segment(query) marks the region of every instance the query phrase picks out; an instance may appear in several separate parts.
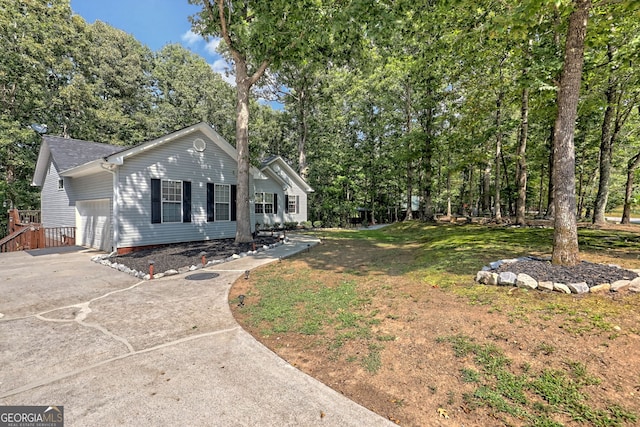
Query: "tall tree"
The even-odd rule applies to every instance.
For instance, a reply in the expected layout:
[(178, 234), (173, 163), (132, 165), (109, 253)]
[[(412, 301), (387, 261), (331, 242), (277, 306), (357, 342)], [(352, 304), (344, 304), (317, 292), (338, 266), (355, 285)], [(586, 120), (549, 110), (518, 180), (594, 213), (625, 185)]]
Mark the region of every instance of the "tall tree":
[[(300, 59), (314, 51), (311, 45), (324, 39), (319, 31), (327, 26), (320, 20), (317, 2), (309, 1), (291, 2), (287, 0), (257, 1), (235, 0), (189, 0), (191, 4), (202, 5), (204, 10), (192, 18), (194, 29), (202, 35), (221, 37), (224, 42), (224, 48), (234, 62), (236, 90), (236, 147), (238, 154), (238, 171), (236, 242), (247, 242), (252, 240), (250, 219), (249, 188), (250, 153), (249, 148), (249, 102), (252, 88), (271, 66), (276, 70), (281, 64), (292, 58)], [(323, 19), (334, 19), (331, 13), (324, 14)]]
[(558, 104), (558, 112), (554, 130), (554, 180), (555, 202), (555, 219), (553, 243), (552, 263), (558, 265), (572, 266), (579, 262), (579, 254), (577, 230), (575, 186), (575, 157), (574, 134), (584, 58), (584, 45), (586, 34), (588, 17), (591, 4), (591, 0), (573, 0), (573, 9), (569, 17), (565, 49), (563, 69), (559, 83)]
[(151, 113), (152, 127), (161, 133), (168, 133), (201, 121), (209, 122), (217, 131), (231, 142), (234, 143), (235, 114), (233, 114), (233, 107), (235, 98), (233, 88), (219, 74), (214, 72), (204, 59), (178, 44), (171, 44), (164, 47), (154, 55), (152, 72), (153, 86), (153, 102), (155, 106)]
[(30, 128), (30, 124), (49, 124), (49, 131), (57, 131), (54, 121), (59, 118), (54, 107), (59, 91), (68, 79), (72, 67), (70, 45), (75, 38), (69, 0), (56, 0), (47, 2), (7, 0), (0, 7), (0, 43), (4, 50), (0, 58), (0, 183), (0, 204), (22, 208), (36, 208), (39, 194), (29, 185), (31, 179), (40, 136)]

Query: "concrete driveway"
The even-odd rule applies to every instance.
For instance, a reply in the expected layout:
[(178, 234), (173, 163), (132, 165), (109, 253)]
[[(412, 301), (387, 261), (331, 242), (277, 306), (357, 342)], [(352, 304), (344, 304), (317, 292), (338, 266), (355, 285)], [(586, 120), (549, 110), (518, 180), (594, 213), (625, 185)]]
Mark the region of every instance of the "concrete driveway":
[[(230, 286), (244, 271), (307, 248), (316, 242), (303, 238), (293, 238), (291, 242), (254, 257), (248, 257), (195, 272), (145, 282), (91, 261), (92, 251), (42, 254), (36, 252), (0, 254), (0, 405), (64, 405), (66, 426), (118, 425), (265, 426), (374, 426), (394, 425), (289, 365), (242, 330), (232, 317), (227, 300)], [(211, 273), (203, 280), (190, 280), (204, 273)]]

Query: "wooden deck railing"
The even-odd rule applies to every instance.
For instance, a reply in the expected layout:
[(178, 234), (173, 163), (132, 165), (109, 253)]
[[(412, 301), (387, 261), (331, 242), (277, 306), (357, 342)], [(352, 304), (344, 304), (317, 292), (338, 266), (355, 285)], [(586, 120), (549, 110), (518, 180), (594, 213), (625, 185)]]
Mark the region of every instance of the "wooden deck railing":
[(41, 224), (41, 212), (38, 210), (18, 210), (19, 218), (19, 222), (22, 224)]
[(40, 211), (36, 210), (23, 210), (11, 209), (9, 212), (9, 235), (0, 240), (0, 252), (10, 252), (22, 250), (39, 249), (54, 247), (75, 245), (75, 227), (42, 227)]
[(0, 240), (0, 252), (11, 252), (16, 251), (75, 245), (75, 227), (63, 227), (47, 228), (39, 226), (29, 226), (15, 231), (11, 234)]

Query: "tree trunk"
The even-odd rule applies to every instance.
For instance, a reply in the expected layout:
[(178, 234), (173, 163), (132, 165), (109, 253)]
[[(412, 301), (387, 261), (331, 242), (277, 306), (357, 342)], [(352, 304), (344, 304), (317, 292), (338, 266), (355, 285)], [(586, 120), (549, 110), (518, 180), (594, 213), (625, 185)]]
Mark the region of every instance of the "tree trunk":
[(501, 206), (501, 171), (502, 149), (502, 137), (501, 124), (502, 118), (501, 113), (502, 113), (501, 109), (503, 94), (502, 88), (501, 87), (496, 104), (496, 124), (497, 132), (496, 139), (495, 162), (495, 198), (494, 202), (495, 206), (495, 220), (499, 225), (502, 221)]
[(555, 200), (554, 181), (555, 177), (554, 170), (554, 163), (553, 159), (554, 155), (554, 130), (552, 129), (550, 137), (549, 148), (549, 175), (548, 179), (547, 200), (547, 209), (545, 215), (545, 219), (551, 219), (555, 217)]
[[(405, 221), (413, 220), (412, 202), (413, 190), (413, 180), (414, 170), (413, 159), (413, 141), (411, 137), (407, 138), (407, 150), (408, 154), (407, 161), (407, 209), (405, 217)], [(411, 89), (409, 85), (406, 85), (405, 106), (406, 134), (411, 136), (412, 126), (412, 118), (411, 113), (412, 109), (411, 100)]]
[(249, 120), (249, 97), (250, 87), (246, 65), (243, 61), (236, 61), (236, 89), (237, 97), (236, 120), (236, 138), (237, 160), (238, 165), (237, 174), (236, 215), (236, 243), (251, 242), (253, 239), (250, 226), (249, 181), (250, 160), (249, 155), (249, 136), (248, 132)]
[(522, 93), (521, 116), (521, 122), (517, 153), (517, 179), (518, 197), (516, 207), (516, 224), (526, 226), (526, 220), (525, 216), (526, 212), (527, 172), (526, 153), (526, 149), (528, 134), (528, 117), (529, 109), (528, 105), (529, 91), (528, 87), (524, 87)]
[(250, 89), (265, 72), (269, 64), (269, 60), (264, 60), (253, 74), (249, 77), (246, 57), (236, 49), (228, 30), (223, 0), (216, 0), (217, 12), (210, 1), (202, 2), (214, 21), (216, 21), (215, 15), (218, 15), (222, 37), (225, 41), (233, 59), (236, 73), (236, 94), (237, 98), (236, 113), (236, 146), (238, 167), (237, 171), (236, 212), (236, 243), (252, 242), (253, 238), (251, 231), (250, 217), (249, 188), (250, 181), (249, 176), (250, 166), (249, 143), (249, 105)]
[(412, 186), (412, 174), (413, 176), (411, 161), (408, 161), (407, 168), (407, 209), (406, 214), (404, 220), (407, 221), (413, 220), (412, 205), (412, 195), (413, 191)]
[(625, 195), (623, 213), (621, 220), (622, 224), (630, 224), (632, 198), (634, 182), (634, 175), (635, 171), (640, 164), (640, 153), (637, 153), (634, 157), (629, 160), (627, 168), (627, 177), (625, 189)]
[(474, 170), (473, 166), (469, 166), (468, 184), (469, 188), (468, 197), (468, 208), (469, 210), (468, 215), (471, 216), (475, 216), (474, 209)]
[[(598, 190), (594, 205), (593, 224), (601, 225), (606, 222), (605, 213), (609, 192), (609, 184), (611, 172), (611, 167), (613, 151), (612, 124), (614, 117), (616, 84), (610, 70), (606, 94), (607, 106), (605, 111), (602, 125), (600, 147), (599, 180)], [(608, 58), (610, 62), (613, 60), (613, 49), (610, 43), (608, 46)]]
[(306, 142), (308, 134), (308, 128), (306, 106), (306, 91), (304, 79), (299, 90), (299, 108), (298, 112), (299, 116), (299, 126), (298, 149), (298, 171), (302, 179), (307, 180), (308, 176), (308, 169), (306, 153)]
[(542, 216), (542, 203), (544, 188), (543, 189), (544, 183), (544, 163), (541, 164), (540, 177), (540, 185), (539, 198), (538, 203), (537, 216), (540, 217)]
[(555, 218), (553, 244), (552, 263), (556, 265), (571, 266), (579, 264), (579, 254), (576, 215), (575, 174), (575, 158), (574, 135), (584, 56), (584, 47), (589, 9), (591, 4), (591, 0), (574, 0), (574, 9), (570, 15), (566, 41), (563, 71), (561, 76), (558, 97), (558, 112), (554, 130), (554, 164)]
[(435, 212), (434, 212), (432, 192), (433, 180), (432, 160), (433, 150), (433, 145), (430, 137), (427, 137), (427, 141), (425, 143), (423, 155), (424, 171), (424, 212), (423, 219), (426, 221), (430, 221), (434, 220)]
[(491, 182), (491, 167), (488, 162), (483, 172), (483, 181), (482, 179), (483, 187), (483, 208), (484, 212), (490, 214), (491, 212), (491, 196), (490, 192)]

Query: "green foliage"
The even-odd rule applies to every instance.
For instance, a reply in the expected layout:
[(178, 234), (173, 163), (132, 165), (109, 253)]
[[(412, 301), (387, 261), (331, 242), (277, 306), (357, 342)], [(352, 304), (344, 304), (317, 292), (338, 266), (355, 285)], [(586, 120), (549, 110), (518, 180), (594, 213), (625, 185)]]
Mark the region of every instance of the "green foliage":
[[(450, 343), (456, 357), (463, 358), (471, 354), (483, 375), (472, 369), (466, 368), (461, 369), (462, 381), (479, 385), (473, 392), (462, 397), (470, 407), (487, 406), (497, 411), (525, 420), (529, 425), (542, 426), (558, 426), (563, 425), (552, 419), (553, 414), (568, 414), (574, 421), (587, 422), (593, 425), (619, 426), (624, 423), (636, 421), (637, 416), (618, 405), (611, 405), (604, 409), (595, 409), (590, 406), (588, 400), (581, 390), (585, 387), (599, 383), (599, 379), (588, 374), (584, 365), (577, 362), (569, 362), (570, 371), (544, 369), (542, 372), (533, 372), (529, 369), (518, 375), (511, 372), (509, 368), (510, 362), (494, 344), (477, 344), (473, 338), (460, 335), (437, 338), (440, 343)], [(530, 397), (531, 393), (538, 395), (546, 403), (542, 405)]]
[[(474, 2), (392, 1), (223, 1), (233, 46), (220, 43), (221, 54), (231, 57), (234, 47), (247, 62), (249, 77), (267, 62), (271, 70), (249, 102), (252, 164), (270, 154), (283, 154), (316, 190), (309, 197), (309, 219), (329, 226), (347, 226), (362, 213), (367, 221), (388, 222), (405, 219), (411, 195), (419, 198), (418, 216), (428, 220), (432, 213), (453, 213), (490, 215), (495, 183), (495, 140), (502, 136), (501, 188), (507, 211), (514, 211), (516, 150), (520, 126), (523, 88), (529, 89), (527, 210), (544, 214), (548, 200), (550, 136), (556, 113), (556, 100), (570, 1)], [(203, 120), (210, 123), (229, 141), (236, 143), (236, 92), (200, 58), (178, 45), (169, 45), (154, 53), (129, 35), (100, 21), (90, 25), (71, 13), (69, 0), (43, 2), (8, 0), (0, 10), (0, 39), (5, 52), (0, 59), (0, 196), (22, 207), (37, 206), (37, 192), (29, 186), (38, 147), (37, 135), (27, 129), (31, 123), (47, 123), (50, 133), (125, 145), (134, 144)], [(615, 93), (613, 173), (609, 186), (609, 206), (623, 203), (627, 161), (640, 150), (636, 131), (640, 118), (632, 109), (638, 102), (638, 42), (640, 31), (636, 2), (595, 2), (588, 27), (582, 90), (575, 137), (578, 208), (580, 218), (590, 213), (596, 197), (598, 170), (608, 88)], [(208, 36), (221, 36), (219, 17), (205, 6), (218, 7), (214, 0), (189, 0), (203, 8), (192, 20), (194, 30)], [(284, 109), (278, 112), (257, 102), (257, 96), (281, 101)]]
[(374, 374), (380, 369), (382, 365), (380, 352), (384, 347), (374, 344), (369, 344), (368, 349), (369, 350), (368, 354), (363, 357), (361, 361), (361, 364), (369, 373)]
[(335, 289), (324, 287), (322, 283), (313, 283), (303, 277), (291, 280), (273, 278), (259, 282), (258, 289), (260, 296), (259, 305), (246, 307), (246, 311), (250, 314), (252, 323), (261, 325), (266, 334), (289, 332), (297, 332), (309, 335), (321, 334), (327, 322), (333, 324), (339, 329), (356, 329), (362, 327), (362, 319), (355, 315), (350, 310), (359, 300), (353, 283), (345, 282)]
[[(484, 227), (473, 225), (430, 225), (414, 221), (401, 223), (375, 230), (323, 230), (317, 233), (327, 242), (338, 241), (341, 247), (354, 246), (354, 240), (359, 239), (379, 248), (379, 254), (371, 255), (367, 265), (386, 274), (424, 281), (426, 287), (436, 285), (468, 297), (470, 302), (482, 303), (507, 313), (517, 311), (517, 323), (552, 316), (557, 324), (565, 320), (575, 325), (580, 318), (595, 336), (601, 331), (598, 322), (612, 323), (617, 312), (628, 312), (630, 306), (599, 298), (565, 298), (559, 294), (507, 292), (501, 287), (473, 286), (472, 273), (489, 261), (532, 253), (541, 254), (550, 249), (550, 230), (530, 228)], [(551, 368), (539, 370), (526, 363), (516, 366), (498, 343), (504, 343), (505, 335), (491, 333), (495, 343), (464, 335), (438, 336), (436, 342), (451, 349), (452, 355), (460, 361), (458, 370), (461, 381), (474, 390), (461, 396), (468, 408), (487, 406), (506, 425), (515, 417), (524, 425), (541, 426), (561, 426), (560, 420), (567, 414), (575, 421), (598, 425), (619, 426), (637, 421), (637, 415), (623, 406), (606, 402), (593, 403), (587, 397), (588, 388), (600, 385), (602, 380), (588, 371), (583, 362), (568, 360)], [(282, 332), (314, 334), (318, 336), (318, 344), (326, 344), (336, 357), (345, 357), (374, 375), (382, 366), (384, 345), (392, 345), (396, 336), (374, 332), (373, 326), (388, 320), (396, 321), (404, 317), (393, 313), (393, 308), (382, 317), (379, 310), (366, 306), (367, 295), (363, 295), (359, 284), (370, 280), (371, 276), (345, 271), (353, 266), (347, 261), (343, 266), (348, 280), (335, 289), (325, 289), (322, 283), (309, 280), (308, 273), (318, 268), (326, 270), (326, 264), (319, 262), (315, 268), (303, 269), (293, 274), (279, 264), (260, 270), (256, 286), (265, 303), (245, 307), (255, 324), (269, 334)], [(582, 238), (589, 237), (584, 243), (585, 251), (602, 251), (596, 244), (620, 236), (627, 246), (615, 248), (620, 252), (633, 257), (640, 253), (640, 243), (634, 234), (588, 229), (580, 230)], [(558, 352), (554, 346), (542, 341), (533, 348), (534, 357), (557, 359)], [(380, 296), (387, 292), (393, 299), (392, 286), (381, 286), (374, 291)], [(360, 349), (356, 356), (345, 349), (353, 347)], [(470, 262), (461, 268), (458, 264), (466, 259)], [(454, 401), (456, 396), (449, 396), (449, 400)]]

